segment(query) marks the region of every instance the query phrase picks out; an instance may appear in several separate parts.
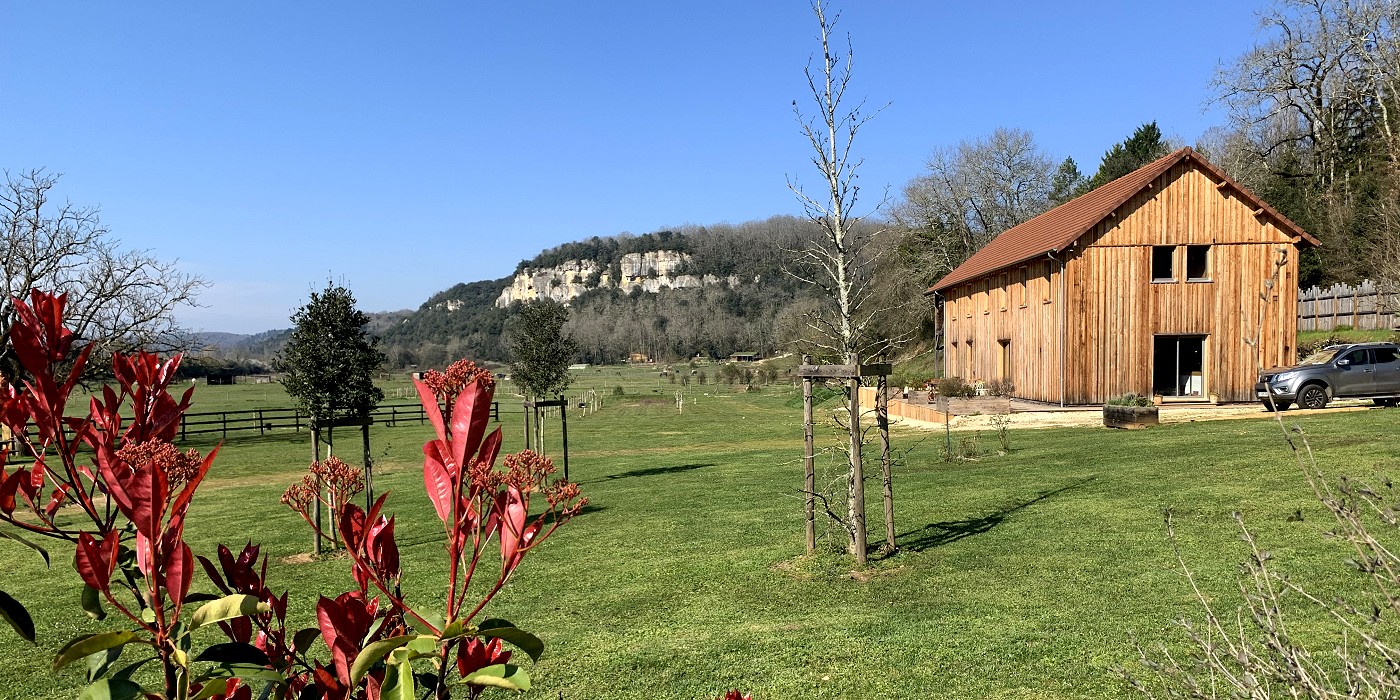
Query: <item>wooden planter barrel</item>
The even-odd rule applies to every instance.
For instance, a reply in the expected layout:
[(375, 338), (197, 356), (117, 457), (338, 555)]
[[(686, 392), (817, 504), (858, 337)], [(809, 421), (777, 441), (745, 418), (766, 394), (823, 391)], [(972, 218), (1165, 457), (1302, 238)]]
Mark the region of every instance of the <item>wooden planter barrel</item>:
[(1129, 429), (1143, 428), (1159, 424), (1159, 415), (1157, 406), (1151, 406), (1143, 407), (1137, 406), (1103, 405), (1103, 423), (1105, 427)]

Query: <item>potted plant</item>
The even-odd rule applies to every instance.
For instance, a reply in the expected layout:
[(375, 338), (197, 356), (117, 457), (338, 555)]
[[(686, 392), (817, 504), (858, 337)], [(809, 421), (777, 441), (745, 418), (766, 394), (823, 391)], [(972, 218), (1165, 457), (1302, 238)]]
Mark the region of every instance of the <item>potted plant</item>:
[(1142, 428), (1159, 424), (1159, 410), (1149, 397), (1128, 393), (1109, 400), (1103, 406), (1103, 422), (1106, 427), (1131, 429)]

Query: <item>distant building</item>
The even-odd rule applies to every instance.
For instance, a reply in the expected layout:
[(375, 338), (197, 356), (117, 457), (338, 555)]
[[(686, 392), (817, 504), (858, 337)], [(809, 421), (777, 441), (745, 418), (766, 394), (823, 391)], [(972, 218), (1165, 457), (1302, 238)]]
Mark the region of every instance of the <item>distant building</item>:
[(232, 374), (211, 374), (206, 377), (206, 385), (231, 385), (235, 384), (235, 376)]
[(633, 352), (629, 354), (628, 362), (636, 364), (649, 363), (650, 361), (649, 357), (644, 353), (638, 352)]
[(754, 362), (760, 359), (759, 353), (755, 352), (736, 352), (729, 357), (729, 361), (734, 362)]

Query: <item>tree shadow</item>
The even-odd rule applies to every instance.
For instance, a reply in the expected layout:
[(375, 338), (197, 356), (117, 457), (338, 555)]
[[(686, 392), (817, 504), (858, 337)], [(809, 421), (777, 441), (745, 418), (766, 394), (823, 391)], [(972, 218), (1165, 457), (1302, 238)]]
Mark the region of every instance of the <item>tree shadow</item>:
[[(398, 543), (400, 549), (430, 544), (440, 544), (446, 542), (446, 536), (439, 525), (431, 534), (403, 538), (399, 538)], [(608, 506), (587, 503), (571, 519), (575, 519), (606, 510)], [(553, 524), (556, 518), (546, 515), (545, 520), (546, 529)], [(537, 514), (531, 514), (531, 519)]]
[(977, 518), (931, 523), (919, 529), (899, 534), (896, 539), (900, 549), (919, 552), (949, 544), (968, 537), (985, 533), (1003, 522), (1012, 515), (1037, 503), (1068, 491), (1082, 487), (1095, 480), (1097, 476), (1091, 475), (1054, 489), (1042, 492), (1032, 498), (1005, 506), (992, 513)]
[(607, 476), (603, 480), (611, 480), (627, 478), (652, 476), (684, 472), (714, 466), (714, 463), (696, 463), (662, 467), (656, 467), (631, 470)]

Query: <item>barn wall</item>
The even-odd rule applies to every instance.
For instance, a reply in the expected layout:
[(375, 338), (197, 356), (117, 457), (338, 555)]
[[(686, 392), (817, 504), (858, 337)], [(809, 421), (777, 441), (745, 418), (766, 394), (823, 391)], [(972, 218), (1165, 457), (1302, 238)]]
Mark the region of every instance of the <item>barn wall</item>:
[[(1287, 235), (1230, 187), (1219, 188), (1208, 173), (1189, 163), (1179, 164), (1081, 238), (1065, 256), (1064, 401), (1071, 404), (1098, 403), (1126, 392), (1151, 393), (1154, 335), (1205, 335), (1206, 394), (1216, 394), (1224, 401), (1250, 401), (1257, 367), (1289, 364), (1295, 360), (1298, 248)], [(1000, 339), (1011, 343), (1011, 379), (1019, 397), (1050, 402), (1061, 401), (1059, 266), (1045, 257), (1037, 261), (945, 291), (946, 373), (972, 380), (989, 381), (1000, 378)], [(1209, 281), (1185, 281), (1185, 248), (1177, 248), (1176, 280), (1154, 284), (1151, 269), (1152, 246), (1209, 245)], [(1267, 303), (1259, 298), (1281, 255), (1284, 261)], [(1029, 273), (1029, 304), (1019, 303), (1023, 269)], [(1261, 338), (1262, 358), (1251, 344), (1257, 335)]]
[[(1059, 317), (1057, 304), (1059, 281), (1058, 265), (1046, 257), (951, 290), (944, 298), (945, 346), (945, 376), (956, 376), (972, 382), (1011, 380), (1016, 396), (1042, 401), (1059, 402)], [(1001, 340), (1006, 342), (1009, 375), (1003, 376)]]
[[(1265, 367), (1289, 363), (1294, 360), (1296, 331), (1297, 248), (1268, 217), (1255, 216), (1254, 208), (1229, 187), (1219, 189), (1209, 175), (1186, 162), (1169, 171), (1080, 240), (1083, 247), (1067, 268), (1070, 331), (1068, 376), (1075, 378), (1067, 392), (1069, 403), (1098, 403), (1125, 392), (1150, 393), (1152, 387), (1153, 335), (1205, 335), (1205, 393), (1218, 395), (1222, 401), (1253, 401), (1253, 386), (1261, 358)], [(1151, 268), (1152, 247), (1161, 246), (1209, 245), (1208, 281), (1186, 281), (1184, 247), (1175, 249), (1175, 281), (1153, 283)], [(1287, 255), (1274, 287), (1265, 289), (1280, 255)], [(1259, 337), (1262, 357), (1253, 348)], [(1267, 291), (1268, 303), (1259, 297)]]

